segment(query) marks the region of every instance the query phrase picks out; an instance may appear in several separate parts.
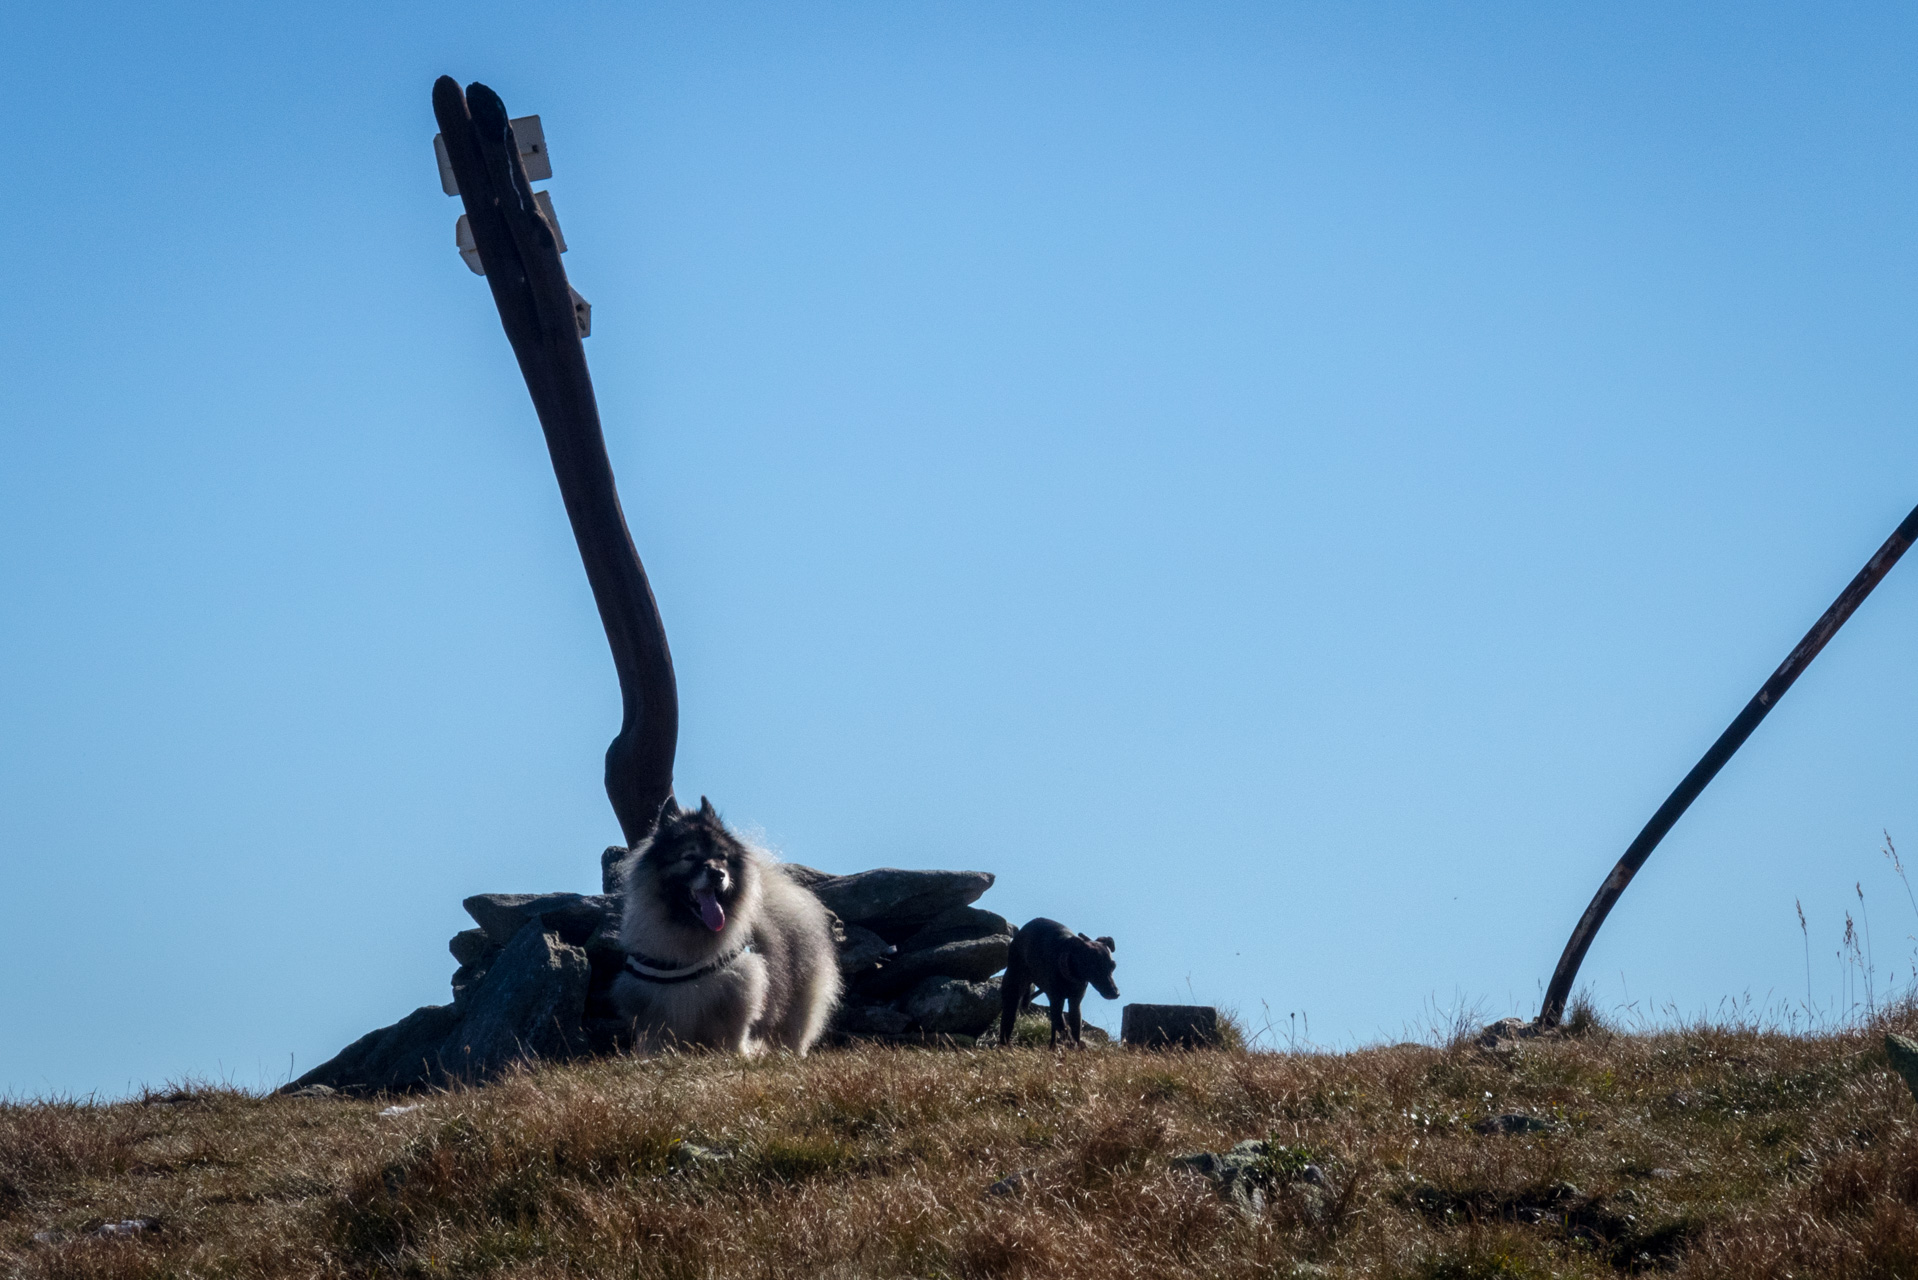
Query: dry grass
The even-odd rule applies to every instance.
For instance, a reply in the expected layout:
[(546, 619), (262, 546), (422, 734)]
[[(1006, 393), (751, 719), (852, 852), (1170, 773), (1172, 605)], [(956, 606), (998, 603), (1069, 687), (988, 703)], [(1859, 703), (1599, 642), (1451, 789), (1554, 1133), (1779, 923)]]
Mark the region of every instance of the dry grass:
[[(702, 1056), (606, 1061), (526, 1073), (484, 1089), (427, 1096), (409, 1113), (381, 1117), (382, 1102), (269, 1098), (205, 1088), (111, 1104), (0, 1104), (0, 1272), (27, 1277), (277, 1276), (985, 1277), (1375, 1276), (1398, 1280), (1617, 1275), (1651, 1271), (1706, 1278), (1918, 1276), (1918, 1106), (1886, 1065), (1877, 1031), (1804, 1038), (1707, 1027), (1624, 1037), (1593, 1026), (1580, 1038), (1501, 1051), (1403, 1046), (1342, 1054), (936, 1051), (873, 1048), (752, 1062)], [(1268, 1161), (1265, 1215), (1251, 1221), (1170, 1157), (1251, 1137), (1284, 1144)], [(1481, 1135), (1473, 1122), (1515, 1111), (1553, 1121), (1549, 1133)], [(156, 1225), (128, 1239), (89, 1239), (100, 1223), (138, 1217)], [(1024, 1171), (1013, 1195), (984, 1193), (997, 1178)], [(1298, 1176), (1307, 1162), (1325, 1170), (1329, 1188)]]

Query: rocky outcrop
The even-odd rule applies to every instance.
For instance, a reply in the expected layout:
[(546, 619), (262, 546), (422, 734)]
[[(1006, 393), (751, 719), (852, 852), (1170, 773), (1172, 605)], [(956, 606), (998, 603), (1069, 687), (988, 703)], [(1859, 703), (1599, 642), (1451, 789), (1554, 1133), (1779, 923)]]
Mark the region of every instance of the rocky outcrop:
[[(834, 1025), (838, 1037), (922, 1040), (927, 1036), (972, 1037), (988, 1031), (999, 1018), (999, 988), (992, 979), (1004, 969), (1014, 928), (1003, 916), (971, 905), (994, 880), (988, 872), (917, 872), (882, 869), (819, 882), (812, 887), (825, 903), (861, 913), (857, 923), (846, 926), (849, 944), (856, 932), (891, 941), (890, 954), (850, 969), (841, 957), (848, 990)], [(874, 913), (883, 904), (892, 914)]]
[[(586, 952), (535, 920), (524, 923), (508, 945), (480, 951), (455, 973), (453, 1005), (425, 1006), (392, 1026), (371, 1033), (285, 1087), (290, 1092), (317, 1085), (349, 1093), (395, 1092), (489, 1078), (513, 1062), (536, 1059), (563, 1060), (587, 1048), (590, 1038), (583, 1023), (591, 969)], [(463, 934), (454, 939), (455, 951), (473, 955), (475, 944)]]
[[(458, 966), (452, 978), (452, 1004), (425, 1006), (392, 1025), (368, 1034), (285, 1087), (285, 1093), (321, 1087), (348, 1093), (398, 1092), (488, 1079), (516, 1062), (616, 1051), (630, 1043), (608, 995), (625, 957), (618, 946), (621, 870), (627, 851), (614, 847), (601, 857), (604, 894), (477, 894), (462, 903), (477, 926), (455, 934), (447, 946)], [(839, 876), (796, 864), (783, 864), (783, 873), (814, 892), (834, 915), (840, 967), (848, 991), (832, 1025), (835, 1040), (872, 1039), (919, 1042), (977, 1036), (998, 1018), (999, 996), (994, 976), (1003, 969), (1013, 928), (1003, 917), (971, 905), (994, 883), (990, 872), (880, 869)]]

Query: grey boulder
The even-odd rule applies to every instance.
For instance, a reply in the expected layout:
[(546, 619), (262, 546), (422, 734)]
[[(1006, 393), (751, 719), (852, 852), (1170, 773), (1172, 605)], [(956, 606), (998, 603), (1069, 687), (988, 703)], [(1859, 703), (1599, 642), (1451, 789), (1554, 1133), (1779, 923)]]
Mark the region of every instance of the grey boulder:
[(882, 868), (821, 880), (809, 886), (822, 903), (848, 924), (861, 924), (893, 942), (908, 937), (947, 910), (972, 903), (993, 885), (995, 877), (987, 872)]
[[(618, 942), (622, 919), (622, 899), (611, 899), (609, 907), (595, 931), (575, 945), (582, 945), (598, 964), (609, 955), (616, 955), (619, 963), (623, 963), (625, 952)], [(574, 942), (573, 938), (566, 938), (569, 943)]]
[(399, 1091), (443, 1080), (439, 1049), (461, 1018), (451, 1005), (424, 1006), (395, 1024), (370, 1032), (280, 1090), (284, 1093), (295, 1093), (317, 1085), (348, 1093)]
[(992, 1025), (1000, 1015), (1000, 992), (997, 984), (942, 977), (934, 977), (921, 982), (901, 1004), (901, 1009), (922, 1031), (976, 1036)]
[(905, 1032), (912, 1023), (911, 1017), (897, 1008), (881, 1004), (846, 1004), (840, 1006), (833, 1020), (836, 1030), (853, 1035), (895, 1035)]
[(481, 964), (488, 959), (489, 953), (496, 954), (504, 944), (493, 942), (482, 929), (475, 928), (460, 931), (449, 940), (449, 951), (460, 966), (465, 967)]
[(600, 858), (602, 878), (602, 893), (609, 896), (623, 893), (625, 886), (625, 875), (626, 861), (632, 850), (619, 846), (610, 846), (603, 851)]
[(480, 964), (461, 965), (454, 973), (451, 982), (454, 1006), (463, 1015), (468, 1011), (472, 995), (486, 976), (489, 966)]
[(581, 1026), (592, 968), (583, 947), (569, 945), (536, 924), (523, 928), (466, 998), (466, 1017), (448, 1038), (440, 1056), (448, 1072), (469, 1079), (485, 1079), (513, 1062), (537, 1058), (565, 1059), (581, 1047)]
[(985, 1195), (997, 1197), (1010, 1197), (1018, 1195), (1025, 1190), (1028, 1184), (1035, 1179), (1040, 1171), (1036, 1168), (1018, 1170), (1005, 1176), (986, 1187)]
[(843, 927), (844, 937), (838, 948), (838, 961), (841, 974), (849, 978), (875, 968), (894, 953), (895, 948), (874, 932), (857, 925)]
[(1489, 1024), (1483, 1028), (1475, 1043), (1483, 1049), (1504, 1049), (1515, 1048), (1523, 1041), (1535, 1038), (1539, 1033), (1539, 1028), (1533, 1023), (1519, 1017), (1509, 1017)]
[(1249, 1140), (1238, 1143), (1224, 1153), (1199, 1152), (1174, 1158), (1175, 1165), (1191, 1169), (1213, 1183), (1221, 1198), (1251, 1219), (1258, 1219), (1265, 1210), (1268, 1193), (1284, 1190), (1297, 1194), (1307, 1220), (1321, 1223), (1336, 1189), (1317, 1164), (1306, 1162), (1303, 1153), (1271, 1141)]
[(1222, 1200), (1236, 1208), (1249, 1219), (1257, 1220), (1266, 1209), (1265, 1193), (1272, 1181), (1268, 1143), (1257, 1140), (1239, 1142), (1226, 1153), (1199, 1152), (1174, 1158), (1174, 1163), (1195, 1171), (1213, 1184)]
[(986, 980), (1005, 968), (1009, 953), (1009, 938), (994, 936), (987, 938), (953, 942), (897, 956), (876, 972), (862, 976), (856, 984), (860, 991), (880, 996), (900, 993), (914, 987), (927, 978), (942, 977), (977, 982)]
[(462, 905), (491, 942), (504, 946), (511, 943), (525, 924), (537, 921), (546, 929), (557, 933), (570, 945), (582, 945), (605, 925), (609, 916), (616, 920), (620, 910), (618, 899), (612, 896), (569, 893), (531, 894), (496, 894), (477, 894), (465, 899)]
[(1561, 1127), (1556, 1121), (1520, 1113), (1509, 1113), (1480, 1119), (1472, 1125), (1474, 1131), (1483, 1135), (1529, 1135), (1555, 1132)]
[(991, 911), (971, 906), (959, 906), (939, 914), (898, 946), (901, 953), (923, 950), (958, 941), (973, 941), (1001, 936), (1009, 942), (1016, 930), (1004, 917)]

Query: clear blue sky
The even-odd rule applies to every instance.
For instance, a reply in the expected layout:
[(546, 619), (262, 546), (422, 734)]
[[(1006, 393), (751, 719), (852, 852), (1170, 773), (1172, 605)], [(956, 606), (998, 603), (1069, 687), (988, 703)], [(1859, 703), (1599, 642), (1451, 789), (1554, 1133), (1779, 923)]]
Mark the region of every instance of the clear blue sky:
[[(1116, 936), (1126, 998), (1220, 1001), (1335, 1045), (1398, 1037), (1436, 1000), (1529, 1014), (1572, 923), (1623, 845), (1918, 497), (1914, 404), (1914, 19), (1900, 6), (671, 5), (347, 5), (9, 6), (1, 85), (12, 175), (0, 289), (0, 1091), (111, 1093), (192, 1074), (270, 1085), (423, 1003), (444, 1001), (463, 895), (592, 887), (615, 826), (598, 775), (618, 714), (613, 672), (532, 413), (483, 282), (460, 264), (431, 155), (433, 78), (481, 79), (546, 124), (572, 280), (596, 307), (589, 352), (628, 516), (665, 613), (683, 697), (679, 785), (808, 864), (985, 867), (1001, 877), (983, 905)], [(1839, 938), (1861, 883), (1879, 971), (1910, 964), (1918, 915), (1878, 851), (1883, 828), (1918, 854), (1918, 561), (1897, 570), (1652, 859), (1586, 963), (1599, 1002), (1701, 1011), (1728, 997), (1805, 999), (1804, 900), (1816, 1003), (1840, 1000)]]

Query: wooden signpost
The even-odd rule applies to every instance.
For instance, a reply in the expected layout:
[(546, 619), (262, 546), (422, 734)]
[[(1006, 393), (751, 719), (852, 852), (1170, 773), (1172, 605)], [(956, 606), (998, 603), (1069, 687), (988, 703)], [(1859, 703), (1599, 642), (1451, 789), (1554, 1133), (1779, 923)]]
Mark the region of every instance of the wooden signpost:
[[(500, 98), (483, 84), (471, 84), (463, 95), (455, 80), (442, 76), (433, 87), (433, 103), (445, 156), (466, 212), (461, 249), (467, 236), (485, 275), (544, 432), (565, 507), (612, 652), (622, 696), (623, 725), (606, 753), (605, 787), (629, 847), (648, 837), (672, 793), (678, 710), (672, 662), (656, 601), (627, 527), (609, 461), (581, 338), (589, 312), (570, 286), (559, 256), (563, 246), (543, 193), (532, 192), (522, 151)], [(544, 137), (531, 153), (545, 164)]]

